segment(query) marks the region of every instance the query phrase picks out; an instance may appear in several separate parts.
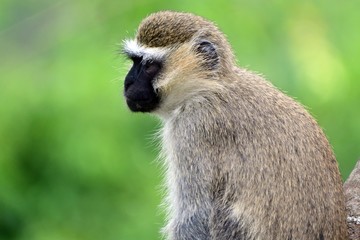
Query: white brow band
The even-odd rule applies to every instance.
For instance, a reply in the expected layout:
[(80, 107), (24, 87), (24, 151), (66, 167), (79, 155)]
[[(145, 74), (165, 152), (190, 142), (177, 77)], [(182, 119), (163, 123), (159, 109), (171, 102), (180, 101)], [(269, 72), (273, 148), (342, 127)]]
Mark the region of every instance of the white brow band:
[(125, 53), (131, 56), (132, 55), (140, 57), (143, 57), (144, 60), (152, 59), (153, 60), (163, 60), (165, 56), (168, 52), (168, 49), (159, 47), (147, 47), (139, 45), (135, 39), (131, 39), (129, 40), (124, 40), (123, 48)]

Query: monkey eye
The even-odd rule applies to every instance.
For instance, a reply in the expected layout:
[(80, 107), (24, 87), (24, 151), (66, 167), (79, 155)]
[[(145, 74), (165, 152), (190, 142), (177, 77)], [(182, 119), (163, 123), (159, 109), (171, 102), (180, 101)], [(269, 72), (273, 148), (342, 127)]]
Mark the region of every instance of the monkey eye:
[(144, 62), (144, 69), (147, 74), (151, 76), (155, 76), (159, 71), (161, 67), (161, 64), (157, 62), (153, 61), (149, 61), (151, 60)]
[(139, 64), (143, 59), (143, 57), (141, 56), (129, 56), (129, 57), (133, 62), (135, 64)]

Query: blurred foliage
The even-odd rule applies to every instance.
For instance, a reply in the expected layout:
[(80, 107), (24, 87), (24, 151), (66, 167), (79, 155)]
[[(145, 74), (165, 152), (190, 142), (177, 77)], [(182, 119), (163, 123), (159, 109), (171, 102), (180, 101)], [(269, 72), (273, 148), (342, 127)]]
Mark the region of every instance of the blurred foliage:
[(133, 37), (136, 27), (143, 17), (154, 11), (168, 9), (193, 12), (213, 20), (227, 35), (237, 55), (239, 64), (257, 72), (261, 72), (277, 86), (306, 105), (325, 130), (335, 150), (343, 177), (347, 177), (360, 153), (360, 80), (360, 32), (356, 27), (360, 20), (358, 1), (259, 1), (192, 1), (188, 0), (180, 1), (140, 0), (128, 1), (71, 0), (55, 1), (36, 0), (22, 1), (0, 0), (0, 239), (37, 240), (160, 239), (159, 231), (163, 221), (163, 214), (158, 207), (162, 194), (160, 189), (161, 171), (156, 161), (157, 149), (151, 137), (158, 127), (157, 119), (141, 114), (131, 114), (127, 109), (122, 96), (122, 83), (128, 64), (117, 53), (121, 39)]

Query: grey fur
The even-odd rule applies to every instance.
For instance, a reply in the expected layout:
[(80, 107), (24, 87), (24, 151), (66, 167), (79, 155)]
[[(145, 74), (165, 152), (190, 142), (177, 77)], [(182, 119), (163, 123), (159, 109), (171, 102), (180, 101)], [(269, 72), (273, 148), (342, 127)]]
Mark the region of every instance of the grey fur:
[(317, 239), (322, 233), (326, 239), (346, 239), (344, 206), (341, 182), (335, 158), (327, 141), (317, 124), (302, 107), (254, 74), (242, 70), (237, 73), (238, 80), (220, 92), (207, 92), (195, 102), (190, 102), (180, 108), (175, 116), (165, 122), (164, 146), (171, 148), (168, 160), (171, 198), (173, 212), (167, 231), (171, 239)]
[[(360, 239), (360, 160), (359, 160), (354, 169), (347, 180), (344, 185), (344, 188), (346, 200), (346, 205), (349, 217), (348, 220), (348, 225), (349, 239), (353, 240)], [(358, 219), (358, 221), (351, 220), (354, 218)]]

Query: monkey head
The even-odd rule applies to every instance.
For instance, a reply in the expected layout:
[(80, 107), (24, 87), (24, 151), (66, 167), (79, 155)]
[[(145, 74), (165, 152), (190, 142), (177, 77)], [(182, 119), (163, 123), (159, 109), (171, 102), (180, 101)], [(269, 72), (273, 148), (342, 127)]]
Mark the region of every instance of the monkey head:
[(123, 53), (132, 60), (133, 64), (125, 79), (124, 95), (128, 106), (133, 112), (153, 112), (161, 115), (165, 115), (179, 107), (188, 100), (200, 95), (204, 92), (221, 86), (220, 77), (230, 72), (234, 63), (234, 58), (230, 47), (225, 37), (213, 23), (193, 14), (166, 11), (153, 14), (143, 20), (138, 29), (135, 39), (124, 41)]

